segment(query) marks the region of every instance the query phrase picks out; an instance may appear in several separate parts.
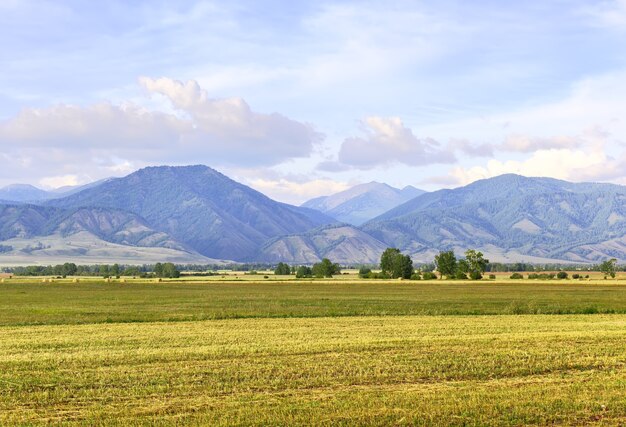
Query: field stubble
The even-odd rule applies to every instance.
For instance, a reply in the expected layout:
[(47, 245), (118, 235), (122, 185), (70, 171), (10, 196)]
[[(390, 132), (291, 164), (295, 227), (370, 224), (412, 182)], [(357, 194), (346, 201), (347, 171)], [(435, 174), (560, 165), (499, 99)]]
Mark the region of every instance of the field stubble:
[[(625, 289), (621, 286), (495, 285), (413, 284), (365, 284), (360, 290), (349, 284), (231, 284), (163, 284), (102, 284), (38, 284), (2, 285), (0, 296), (0, 425), (61, 423), (87, 425), (167, 425), (178, 423), (213, 425), (329, 425), (467, 425), (586, 424), (617, 425), (626, 423), (626, 340)], [(617, 314), (505, 315), (512, 303), (523, 301), (524, 295), (543, 311), (558, 306), (563, 313), (591, 306)], [(433, 313), (444, 311), (445, 315), (424, 315), (424, 307), (434, 306)]]

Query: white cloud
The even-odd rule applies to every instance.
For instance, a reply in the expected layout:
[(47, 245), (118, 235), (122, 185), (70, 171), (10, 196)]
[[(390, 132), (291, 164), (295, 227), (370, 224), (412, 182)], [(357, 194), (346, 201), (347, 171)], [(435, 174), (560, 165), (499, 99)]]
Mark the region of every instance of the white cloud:
[[(133, 168), (150, 164), (173, 164), (204, 163), (209, 165), (234, 164), (246, 166), (273, 165), (298, 157), (308, 157), (323, 137), (310, 126), (276, 113), (268, 114), (254, 112), (242, 98), (213, 99), (194, 81), (182, 82), (165, 78), (155, 79), (141, 78), (141, 84), (151, 93), (163, 94), (177, 110), (171, 113), (145, 109), (131, 102), (118, 105), (105, 103), (83, 106), (61, 104), (45, 108), (26, 108), (14, 116), (0, 122), (0, 155), (11, 159), (14, 164), (29, 168), (30, 179), (39, 181), (46, 185), (54, 185), (58, 177), (73, 176), (98, 178), (125, 173)], [(11, 165), (0, 170), (0, 181), (20, 176)]]
[(150, 92), (161, 94), (169, 99), (175, 107), (190, 116), (194, 127), (194, 132), (182, 135), (183, 143), (187, 149), (210, 150), (217, 158), (236, 164), (275, 164), (291, 158), (308, 156), (312, 152), (314, 145), (322, 139), (322, 135), (316, 132), (311, 125), (292, 120), (278, 113), (266, 114), (253, 112), (242, 98), (210, 99), (206, 91), (201, 89), (197, 82), (191, 80), (185, 83), (167, 78), (152, 79), (142, 76), (139, 83)]
[(264, 168), (233, 168), (221, 171), (236, 180), (250, 186), (272, 198), (279, 201), (298, 205), (314, 197), (331, 194), (342, 191), (355, 184), (355, 182), (349, 182), (318, 176), (311, 176), (307, 174), (287, 173), (283, 173), (275, 170)]
[(364, 169), (397, 163), (415, 166), (437, 163), (452, 163), (455, 159), (452, 153), (441, 148), (438, 142), (430, 138), (418, 139), (409, 128), (405, 127), (399, 118), (367, 117), (363, 123), (364, 137), (353, 137), (345, 139), (339, 152), (339, 161), (345, 164)]
[(431, 181), (449, 184), (465, 185), (480, 179), (489, 178), (503, 174), (510, 173), (533, 177), (549, 177), (571, 181), (624, 181), (623, 171), (626, 164), (626, 154), (617, 160), (610, 157), (601, 149), (548, 149), (537, 151), (524, 160), (512, 160), (502, 161), (494, 159), (489, 160), (484, 166), (464, 167), (455, 167), (449, 173), (448, 177), (436, 177)]
[(177, 143), (181, 135), (192, 131), (192, 123), (164, 113), (147, 111), (135, 105), (116, 106), (106, 102), (84, 107), (63, 104), (41, 109), (29, 108), (23, 110), (12, 118), (0, 123), (0, 142), (5, 145), (27, 149), (35, 147), (39, 148), (88, 149), (131, 148), (155, 148)]
[(44, 178), (39, 180), (39, 184), (44, 188), (54, 189), (66, 186), (74, 186), (78, 185), (82, 183), (80, 179), (77, 175), (64, 175), (62, 176), (56, 176)]
[(313, 179), (303, 182), (296, 182), (283, 178), (272, 180), (259, 178), (257, 179), (246, 180), (246, 184), (276, 200), (282, 201), (298, 205), (308, 200), (319, 196), (323, 196), (336, 193), (350, 188), (348, 184), (330, 179)]

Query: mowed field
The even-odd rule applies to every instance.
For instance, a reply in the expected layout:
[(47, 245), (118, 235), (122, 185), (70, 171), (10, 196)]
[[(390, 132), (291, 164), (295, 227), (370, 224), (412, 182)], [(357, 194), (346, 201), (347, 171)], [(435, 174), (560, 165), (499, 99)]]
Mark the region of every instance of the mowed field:
[(386, 282), (364, 281), (275, 282), (261, 279), (257, 282), (149, 282), (106, 283), (97, 281), (41, 283), (33, 280), (8, 280), (0, 285), (0, 425), (74, 424), (83, 425), (506, 425), (626, 425), (626, 284), (620, 281), (580, 282)]

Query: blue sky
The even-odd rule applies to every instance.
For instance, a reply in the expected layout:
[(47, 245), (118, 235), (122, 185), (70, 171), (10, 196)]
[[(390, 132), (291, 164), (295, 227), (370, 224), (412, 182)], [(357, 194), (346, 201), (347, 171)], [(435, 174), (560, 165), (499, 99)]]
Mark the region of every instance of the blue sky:
[(145, 165), (205, 163), (280, 200), (294, 203), (371, 180), (431, 189), (454, 186), (506, 172), (557, 177), (574, 181), (589, 180), (624, 183), (626, 162), (626, 0), (527, 2), (477, 1), (296, 2), (266, 1), (234, 2), (108, 2), (7, 0), (0, 2), (0, 154), (0, 185), (21, 181), (48, 188), (126, 174)]

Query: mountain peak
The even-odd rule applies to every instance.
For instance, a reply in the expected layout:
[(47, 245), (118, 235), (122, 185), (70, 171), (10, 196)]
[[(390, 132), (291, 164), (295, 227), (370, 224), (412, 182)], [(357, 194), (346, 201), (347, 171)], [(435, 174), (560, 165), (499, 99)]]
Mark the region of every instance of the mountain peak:
[(360, 184), (338, 193), (328, 196), (319, 197), (305, 202), (302, 206), (318, 210), (340, 221), (354, 225), (359, 225), (380, 214), (424, 192), (412, 187), (400, 190), (385, 183), (372, 181), (367, 183)]
[(263, 242), (279, 235), (301, 232), (333, 221), (321, 213), (276, 202), (261, 193), (233, 180), (209, 167), (202, 165), (188, 166), (163, 166), (143, 168), (125, 177), (115, 179), (66, 197), (49, 202), (51, 205), (65, 208), (96, 207), (124, 210), (138, 215), (157, 230), (161, 231), (186, 244), (205, 256), (222, 259), (244, 260), (253, 256)]
[(0, 191), (7, 190), (31, 190), (44, 191), (39, 188), (32, 185), (31, 184), (15, 183), (16, 184), (11, 184), (4, 187), (0, 189)]

